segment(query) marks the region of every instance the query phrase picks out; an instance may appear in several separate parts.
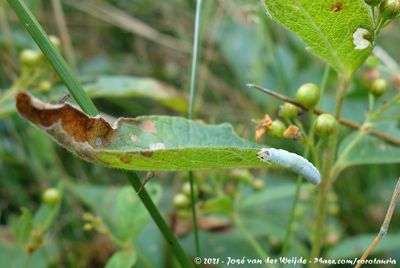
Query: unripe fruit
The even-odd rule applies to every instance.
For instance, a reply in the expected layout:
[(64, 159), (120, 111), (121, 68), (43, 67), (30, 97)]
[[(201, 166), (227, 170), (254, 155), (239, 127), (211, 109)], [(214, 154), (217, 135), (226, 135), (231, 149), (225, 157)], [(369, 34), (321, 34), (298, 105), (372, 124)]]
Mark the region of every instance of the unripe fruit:
[(374, 96), (378, 97), (384, 94), (387, 90), (388, 85), (387, 84), (386, 80), (385, 80), (381, 78), (373, 80), (369, 89), (369, 90)]
[(295, 118), (298, 114), (298, 107), (290, 103), (286, 102), (284, 104), (280, 106), (279, 112), (279, 116), (286, 119), (290, 119)]
[[(186, 195), (187, 196), (191, 196), (191, 186), (189, 182), (185, 182), (182, 186), (182, 193)], [(196, 185), (194, 183), (193, 188), (194, 196), (196, 197), (198, 194), (198, 189)]]
[(328, 136), (329, 135), (336, 131), (337, 122), (334, 116), (330, 114), (326, 113), (318, 116), (315, 122), (315, 130), (318, 135), (322, 137)]
[(33, 50), (29, 49), (24, 49), (20, 54), (20, 60), (23, 65), (29, 66), (33, 66), (38, 64), (41, 60), (41, 53), (38, 51)]
[(381, 0), (365, 0), (366, 3), (371, 6), (376, 6), (380, 4)]
[(51, 207), (53, 207), (60, 203), (61, 198), (61, 194), (59, 190), (55, 188), (47, 188), (43, 194), (42, 199), (45, 204)]
[(393, 19), (399, 15), (400, 13), (400, 0), (383, 0), (381, 4), (380, 5), (380, 14), (384, 20), (388, 20)]
[(43, 80), (39, 83), (38, 87), (39, 91), (43, 92), (47, 92), (50, 91), (50, 90), (52, 86), (51, 82), (47, 80)]
[(318, 104), (320, 97), (320, 90), (318, 86), (312, 83), (308, 83), (303, 85), (297, 90), (296, 97), (299, 103), (303, 105), (305, 107), (309, 109), (313, 108)]
[(176, 208), (187, 208), (189, 206), (190, 202), (188, 198), (185, 194), (181, 193), (179, 193), (175, 195), (173, 199), (173, 203)]
[(263, 189), (265, 187), (265, 183), (264, 180), (260, 179), (255, 179), (253, 182), (253, 187), (255, 191), (259, 191)]
[(51, 35), (50, 34), (49, 39), (54, 46), (58, 49), (59, 49), (61, 44), (59, 38), (56, 36)]
[(284, 123), (283, 123), (279, 120), (273, 120), (271, 126), (269, 129), (267, 133), (269, 136), (279, 138), (283, 137), (283, 133), (286, 129), (286, 127)]

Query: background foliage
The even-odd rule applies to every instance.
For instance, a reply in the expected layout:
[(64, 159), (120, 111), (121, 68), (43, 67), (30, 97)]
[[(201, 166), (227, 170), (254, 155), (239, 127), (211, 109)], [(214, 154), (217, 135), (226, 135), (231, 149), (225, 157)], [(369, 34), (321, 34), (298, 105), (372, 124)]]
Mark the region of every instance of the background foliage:
[[(12, 100), (0, 104), (0, 261), (8, 267), (97, 267), (107, 265), (117, 268), (120, 261), (127, 267), (134, 262), (137, 267), (160, 267), (176, 263), (159, 232), (140, 203), (126, 186), (126, 182), (119, 171), (83, 162), (51, 141), (47, 136), (15, 114)], [(78, 1), (62, 1), (72, 48), (63, 43), (61, 49), (67, 60), (77, 72), (88, 94), (94, 98), (97, 108), (109, 116), (172, 115), (185, 116), (187, 111), (186, 96), (189, 83), (195, 2), (183, 0), (159, 1)], [(257, 83), (292, 97), (299, 86), (307, 82), (320, 83), (326, 66), (321, 60), (305, 50), (303, 41), (269, 19), (258, 1), (204, 0), (202, 17), (201, 52), (196, 103), (196, 118), (207, 123), (231, 123), (240, 136), (253, 141), (255, 126), (251, 119), (262, 118), (265, 113), (276, 115), (280, 101), (245, 87), (246, 83)], [(202, 255), (210, 257), (261, 257), (250, 245), (253, 236), (271, 257), (278, 255), (281, 249), (295, 189), (294, 175), (284, 170), (257, 170), (203, 171), (195, 173), (200, 219)], [(349, 167), (340, 175), (328, 197), (328, 213), (324, 238), (324, 255), (334, 258), (358, 257), (378, 230), (399, 172), (399, 149), (368, 136), (346, 159), (346, 165), (367, 165)], [(0, 89), (8, 89), (17, 78), (25, 77), (26, 88), (43, 99), (55, 102), (65, 95), (65, 89), (44, 61), (38, 69), (24, 74), (18, 55), (25, 48), (38, 49), (6, 3), (1, 0), (0, 27)], [(189, 209), (185, 204), (174, 205), (177, 196), (187, 194), (187, 172), (158, 172), (146, 187), (166, 217), (190, 256), (195, 256)], [(308, 256), (316, 206), (316, 188), (307, 185), (302, 188), (300, 203), (296, 211), (295, 233), (288, 252), (289, 256)], [(368, 104), (367, 88), (362, 81), (368, 66), (363, 66), (355, 75), (344, 103), (343, 117), (362, 123)], [(48, 33), (59, 36), (65, 33), (56, 26), (57, 16), (52, 8), (55, 1), (26, 1)], [(376, 250), (373, 256), (400, 259), (400, 216), (396, 212), (389, 233)], [(396, 62), (400, 62), (397, 45), (400, 41), (399, 21), (383, 30), (377, 42)], [(331, 71), (320, 107), (332, 112), (335, 100), (335, 74)], [(294, 141), (266, 137), (260, 143), (301, 153), (301, 147)], [(46, 206), (40, 198), (48, 187), (57, 187), (62, 193), (62, 202), (54, 207)], [(379, 122), (378, 128), (399, 138), (398, 108), (391, 111), (396, 120)], [(387, 81), (392, 77), (393, 71), (380, 63), (379, 67)], [(400, 89), (390, 84), (389, 94), (379, 101), (384, 103)], [(51, 91), (43, 91), (42, 81), (51, 81)], [(29, 248), (32, 244), (38, 248), (28, 259)], [(350, 129), (342, 128), (343, 136), (350, 134)]]

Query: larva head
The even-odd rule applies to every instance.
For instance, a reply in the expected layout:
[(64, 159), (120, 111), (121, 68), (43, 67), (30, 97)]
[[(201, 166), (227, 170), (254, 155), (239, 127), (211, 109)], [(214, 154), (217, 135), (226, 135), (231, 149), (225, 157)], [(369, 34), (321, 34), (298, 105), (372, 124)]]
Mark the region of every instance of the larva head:
[(258, 159), (259, 158), (261, 161), (266, 162), (268, 161), (270, 153), (269, 155), (269, 153), (267, 148), (265, 148), (261, 149), (256, 155)]

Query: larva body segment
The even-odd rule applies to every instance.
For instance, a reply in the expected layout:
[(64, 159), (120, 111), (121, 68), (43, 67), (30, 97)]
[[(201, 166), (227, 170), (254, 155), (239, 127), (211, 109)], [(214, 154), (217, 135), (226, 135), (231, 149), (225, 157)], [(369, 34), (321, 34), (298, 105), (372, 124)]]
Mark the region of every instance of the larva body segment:
[(316, 167), (306, 159), (294, 153), (292, 153), (282, 149), (268, 148), (262, 148), (257, 156), (261, 161), (266, 162), (271, 162), (280, 165), (289, 169), (299, 174), (309, 181), (314, 184), (319, 184), (321, 179), (320, 173)]

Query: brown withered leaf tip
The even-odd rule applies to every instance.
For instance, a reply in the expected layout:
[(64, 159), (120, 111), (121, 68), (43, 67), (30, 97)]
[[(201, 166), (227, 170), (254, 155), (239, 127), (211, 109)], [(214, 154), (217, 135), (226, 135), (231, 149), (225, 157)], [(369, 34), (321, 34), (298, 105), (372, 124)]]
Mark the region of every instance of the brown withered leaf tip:
[(42, 128), (49, 128), (58, 123), (59, 122), (64, 131), (76, 142), (88, 142), (93, 147), (106, 146), (115, 133), (115, 130), (102, 117), (91, 118), (67, 103), (60, 105), (47, 105), (44, 103), (39, 102), (23, 91), (16, 95), (16, 106), (19, 113), (28, 120)]

